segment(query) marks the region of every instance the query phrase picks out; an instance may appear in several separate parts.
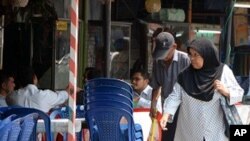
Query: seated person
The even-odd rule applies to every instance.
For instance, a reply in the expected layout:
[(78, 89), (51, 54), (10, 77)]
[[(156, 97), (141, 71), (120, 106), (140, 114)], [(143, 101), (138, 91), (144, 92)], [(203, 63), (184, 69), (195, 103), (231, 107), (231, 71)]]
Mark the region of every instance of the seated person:
[(123, 80), (125, 80), (129, 78), (129, 72), (128, 68), (129, 64), (129, 42), (125, 39), (122, 38), (115, 40), (114, 45), (114, 50), (111, 51), (111, 77)]
[[(94, 67), (89, 67), (85, 68), (85, 70), (83, 76), (83, 84), (84, 84), (89, 80), (103, 76), (101, 75), (101, 71)], [(77, 95), (76, 104), (79, 105), (84, 105), (84, 99), (85, 101), (84, 94), (84, 87), (83, 85), (83, 90), (79, 91), (79, 93)]]
[[(131, 77), (131, 82), (134, 92), (134, 97), (133, 101), (137, 104), (134, 104), (134, 108), (150, 108), (151, 106), (151, 104), (152, 88), (149, 84), (149, 74), (148, 72), (143, 70), (144, 69), (141, 69), (137, 70), (133, 70)], [(161, 101), (161, 97), (158, 98), (157, 107), (157, 109), (161, 114), (162, 110)]]
[(2, 70), (0, 72), (0, 86), (1, 84), (0, 89), (0, 107), (4, 106), (8, 106), (6, 102), (6, 96), (13, 91), (14, 91), (15, 86), (14, 77), (13, 75), (9, 74), (6, 72)]
[(84, 77), (84, 81), (83, 79), (84, 83), (85, 83), (89, 80), (103, 76), (101, 75), (101, 71), (94, 67), (87, 67), (85, 70), (83, 77)]
[(19, 75), (18, 75), (20, 83), (21, 88), (18, 89), (14, 91), (6, 97), (6, 101), (8, 105), (16, 105), (26, 107), (35, 108), (44, 111), (44, 112), (48, 113), (51, 109), (66, 103), (69, 97), (68, 95), (70, 90), (67, 86), (66, 90), (58, 91), (53, 91), (48, 89), (44, 90), (39, 89), (37, 85), (38, 81), (37, 77), (35, 73), (31, 67), (25, 67), (27, 68), (20, 69)]

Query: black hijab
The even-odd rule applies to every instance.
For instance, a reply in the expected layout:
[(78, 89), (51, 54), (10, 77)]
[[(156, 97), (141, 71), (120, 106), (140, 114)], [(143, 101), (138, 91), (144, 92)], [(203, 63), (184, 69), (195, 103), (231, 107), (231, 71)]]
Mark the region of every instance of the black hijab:
[(223, 68), (223, 64), (219, 62), (218, 51), (214, 44), (209, 40), (204, 38), (200, 38), (192, 41), (188, 47), (188, 54), (190, 49), (191, 48), (197, 51), (201, 56), (204, 60), (202, 69), (197, 69), (193, 68), (192, 64), (179, 74), (178, 78), (178, 82), (183, 88), (187, 93), (190, 96), (197, 99), (204, 101), (210, 101), (213, 97), (214, 92), (214, 88), (213, 84), (216, 79), (220, 80)]

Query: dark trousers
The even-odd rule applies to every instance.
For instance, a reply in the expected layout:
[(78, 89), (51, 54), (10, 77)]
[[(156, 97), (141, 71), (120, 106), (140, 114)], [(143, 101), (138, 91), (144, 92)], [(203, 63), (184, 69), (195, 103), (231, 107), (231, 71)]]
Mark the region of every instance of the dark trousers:
[(173, 141), (174, 139), (175, 133), (177, 122), (179, 111), (179, 107), (178, 110), (177, 110), (175, 115), (174, 118), (173, 122), (171, 123), (167, 123), (167, 128), (168, 130), (162, 132), (162, 141)]

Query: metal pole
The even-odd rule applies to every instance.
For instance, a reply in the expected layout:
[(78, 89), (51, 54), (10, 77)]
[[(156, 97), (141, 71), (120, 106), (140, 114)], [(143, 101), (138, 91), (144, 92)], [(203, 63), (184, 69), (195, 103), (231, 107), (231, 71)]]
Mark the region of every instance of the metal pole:
[(111, 40), (111, 0), (106, 0), (105, 5), (105, 12), (106, 16), (105, 20), (106, 30), (105, 41), (106, 39), (106, 77), (110, 77), (111, 73), (110, 75), (111, 69), (111, 63), (110, 48), (111, 42), (110, 44)]
[(53, 26), (52, 31), (53, 33), (52, 34), (54, 35), (52, 41), (53, 39), (52, 44), (53, 44), (52, 47), (53, 45), (52, 52), (52, 61), (51, 74), (53, 74), (51, 78), (51, 87), (54, 91), (55, 90), (55, 86), (56, 82), (55, 79), (55, 75), (56, 61), (55, 63), (56, 59), (56, 44), (55, 40), (56, 30), (56, 21), (53, 20), (53, 24), (52, 28)]
[(4, 16), (3, 14), (0, 18), (0, 38), (1, 36), (0, 41), (0, 69), (4, 68), (3, 67), (3, 54), (4, 40)]
[(31, 21), (30, 26), (30, 37), (31, 35), (30, 40), (30, 52), (29, 65), (32, 66), (33, 53), (34, 47), (33, 40), (34, 40), (33, 36), (34, 37), (33, 27), (33, 23)]
[(192, 28), (192, 0), (189, 0), (189, 3), (188, 8), (189, 6), (188, 11), (188, 21), (189, 35), (188, 40), (190, 40), (192, 36), (192, 31), (193, 33)]
[(69, 100), (68, 107), (69, 105), (69, 113), (70, 117), (68, 125), (68, 141), (75, 141), (76, 139), (75, 133), (75, 129), (76, 105), (76, 100), (77, 80), (77, 70), (78, 48), (78, 42), (79, 16), (78, 12), (79, 14), (78, 8), (79, 10), (79, 1), (77, 0), (71, 0), (71, 6), (70, 17), (71, 21), (70, 36), (70, 54), (69, 67), (70, 71), (69, 78), (70, 89)]
[(226, 46), (226, 51), (225, 64), (229, 64), (228, 65), (230, 64), (230, 60), (231, 46), (231, 41), (232, 25), (233, 20), (232, 22), (232, 15), (234, 14), (230, 13), (232, 12), (231, 10), (234, 6), (234, 1), (232, 0), (230, 6), (230, 11), (228, 18), (227, 31)]

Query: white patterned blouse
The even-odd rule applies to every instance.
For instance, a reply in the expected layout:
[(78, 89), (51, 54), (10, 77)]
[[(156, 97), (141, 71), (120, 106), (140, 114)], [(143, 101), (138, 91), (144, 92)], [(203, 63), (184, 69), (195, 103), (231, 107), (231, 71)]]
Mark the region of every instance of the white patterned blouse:
[[(225, 126), (223, 120), (223, 113), (221, 108), (219, 99), (222, 95), (217, 92), (214, 93), (213, 99), (207, 102), (196, 99), (188, 95), (180, 85), (177, 82), (174, 86), (173, 92), (169, 96), (169, 97), (165, 99), (164, 103), (163, 112), (168, 113), (173, 117), (179, 105), (180, 107), (179, 113), (176, 130), (175, 137), (174, 141), (203, 141), (205, 138), (205, 141), (224, 141), (228, 140), (224, 134)], [(230, 93), (230, 97), (228, 101), (231, 105), (239, 102), (241, 102), (243, 96), (244, 90), (240, 87), (235, 78), (230, 68), (226, 65), (224, 65), (222, 74), (221, 78), (221, 82), (229, 89)]]

